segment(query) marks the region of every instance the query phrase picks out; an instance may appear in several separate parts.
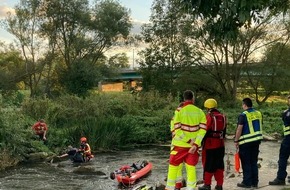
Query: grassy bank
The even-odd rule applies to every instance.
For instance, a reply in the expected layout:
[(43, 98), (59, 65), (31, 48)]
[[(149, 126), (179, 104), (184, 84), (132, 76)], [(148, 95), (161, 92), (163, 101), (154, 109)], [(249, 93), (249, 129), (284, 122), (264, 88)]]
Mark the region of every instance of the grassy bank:
[[(169, 96), (165, 98), (160, 97), (158, 93), (151, 92), (146, 94), (112, 93), (97, 93), (88, 98), (84, 99), (74, 96), (63, 96), (55, 100), (47, 99), (26, 99), (7, 101), (2, 101), (0, 119), (0, 125), (1, 129), (0, 134), (1, 141), (0, 148), (2, 150), (1, 157), (0, 169), (17, 163), (26, 159), (29, 153), (42, 151), (59, 154), (63, 148), (69, 145), (78, 147), (80, 136), (86, 136), (93, 150), (117, 150), (127, 146), (137, 144), (164, 143), (169, 141), (171, 137), (169, 129), (169, 123), (171, 118), (178, 103), (178, 98)], [(283, 99), (279, 98), (269, 102), (261, 107), (256, 107), (263, 113), (264, 119), (264, 132), (269, 134), (278, 133), (282, 134), (282, 122), (280, 116), (281, 112), (287, 108)], [(236, 106), (227, 106), (226, 102), (219, 102), (219, 109), (226, 114), (228, 119), (228, 133), (232, 135), (235, 131), (238, 114), (242, 112), (240, 101)], [(40, 118), (44, 118), (49, 126), (48, 136), (48, 144), (46, 145), (35, 139), (31, 129), (32, 124)], [(197, 106), (202, 107), (204, 99), (196, 99)]]

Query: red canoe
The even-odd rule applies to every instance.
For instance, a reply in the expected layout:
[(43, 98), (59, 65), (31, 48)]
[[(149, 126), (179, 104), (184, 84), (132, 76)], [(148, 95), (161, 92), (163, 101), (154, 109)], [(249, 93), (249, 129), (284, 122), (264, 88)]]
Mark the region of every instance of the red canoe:
[(134, 164), (131, 166), (127, 165), (123, 166), (118, 170), (115, 170), (117, 171), (111, 173), (110, 176), (111, 179), (115, 179), (120, 183), (128, 185), (136, 183), (135, 182), (135, 181), (144, 176), (150, 172), (152, 168), (152, 163), (150, 162), (144, 161), (140, 164)]

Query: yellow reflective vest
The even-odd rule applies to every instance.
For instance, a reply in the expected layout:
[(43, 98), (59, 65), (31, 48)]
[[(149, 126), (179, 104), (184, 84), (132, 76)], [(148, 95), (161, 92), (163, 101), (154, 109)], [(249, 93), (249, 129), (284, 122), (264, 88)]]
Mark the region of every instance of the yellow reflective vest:
[(263, 139), (262, 132), (262, 116), (261, 112), (258, 111), (253, 109), (254, 108), (251, 108), (241, 113), (244, 114), (247, 122), (245, 123), (243, 127), (242, 134), (238, 140), (239, 144), (240, 145), (251, 142), (261, 140)]
[(191, 102), (185, 102), (183, 107), (175, 113), (174, 120), (173, 119), (174, 125), (174, 129), (175, 135), (172, 140), (172, 145), (182, 147), (188, 148), (192, 146), (192, 144), (196, 144), (197, 146), (201, 146), (201, 143), (204, 136), (206, 132), (206, 118), (205, 114), (201, 109), (197, 107)]
[(179, 107), (175, 110), (174, 115), (171, 120), (170, 123), (170, 130), (172, 134), (173, 137), (175, 133), (174, 122), (174, 118), (179, 111), (180, 111), (181, 107)]
[(283, 129), (284, 131), (284, 136), (286, 136), (290, 134), (290, 108), (286, 110), (282, 113), (282, 118), (284, 125)]

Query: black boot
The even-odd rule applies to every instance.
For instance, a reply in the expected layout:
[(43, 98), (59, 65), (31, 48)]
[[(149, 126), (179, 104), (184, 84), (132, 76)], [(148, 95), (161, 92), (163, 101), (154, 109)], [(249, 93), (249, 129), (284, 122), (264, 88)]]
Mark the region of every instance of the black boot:
[(246, 188), (251, 188), (251, 186), (249, 185), (244, 184), (242, 181), (241, 183), (237, 183), (238, 188), (239, 187)]
[(257, 189), (258, 189), (258, 185), (252, 185), (252, 188)]
[(281, 180), (277, 178), (276, 177), (273, 181), (269, 181), (269, 185), (285, 185), (285, 180)]
[(222, 186), (218, 185), (216, 185), (215, 188), (215, 190), (223, 190)]
[(211, 186), (209, 185), (204, 185), (200, 187), (198, 187), (198, 190), (211, 190)]

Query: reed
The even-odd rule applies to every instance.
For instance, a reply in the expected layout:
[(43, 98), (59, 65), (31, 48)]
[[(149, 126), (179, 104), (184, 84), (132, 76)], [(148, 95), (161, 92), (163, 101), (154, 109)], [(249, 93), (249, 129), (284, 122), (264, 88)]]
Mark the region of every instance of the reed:
[[(163, 97), (156, 92), (133, 94), (125, 93), (96, 93), (85, 99), (75, 96), (65, 95), (53, 100), (51, 99), (23, 99), (21, 106), (9, 105), (1, 105), (0, 110), (0, 149), (2, 152), (1, 159), (12, 157), (18, 160), (24, 159), (28, 153), (41, 151), (58, 153), (65, 147), (69, 145), (78, 146), (80, 137), (86, 136), (93, 150), (116, 150), (129, 145), (163, 143), (168, 143), (171, 139), (169, 124), (174, 112), (179, 103), (178, 98), (169, 96)], [(261, 111), (264, 117), (263, 126), (264, 132), (269, 134), (276, 133), (282, 135), (283, 131), (282, 127), (281, 114), (283, 110), (287, 109), (286, 101), (277, 98), (261, 106), (255, 105), (256, 108)], [(243, 111), (240, 103), (230, 103), (219, 101), (219, 109), (228, 116), (228, 128), (227, 133), (234, 134), (236, 127), (238, 115)], [(44, 118), (49, 126), (47, 146), (35, 139), (31, 129), (34, 122), (40, 118)], [(203, 100), (197, 98), (197, 105), (202, 108)]]

